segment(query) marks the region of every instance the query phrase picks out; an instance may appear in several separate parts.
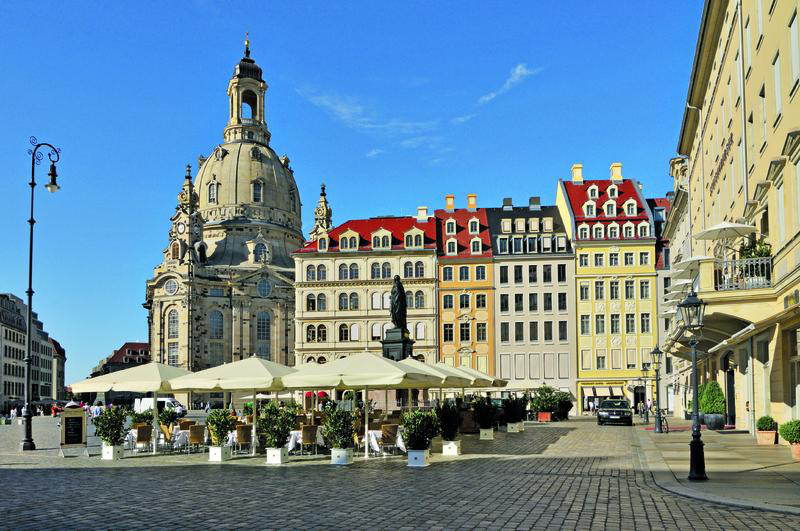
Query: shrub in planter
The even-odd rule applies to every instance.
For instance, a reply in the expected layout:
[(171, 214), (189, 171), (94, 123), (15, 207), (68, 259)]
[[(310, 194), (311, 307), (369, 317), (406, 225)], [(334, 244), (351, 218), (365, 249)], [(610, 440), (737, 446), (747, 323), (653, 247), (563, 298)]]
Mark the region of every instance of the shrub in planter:
[(800, 420), (795, 419), (784, 423), (780, 425), (779, 430), (780, 436), (790, 444), (792, 455), (795, 460), (800, 460)]
[(294, 414), (292, 409), (288, 408), (281, 408), (274, 402), (269, 402), (266, 406), (261, 409), (260, 414), (256, 422), (257, 433), (267, 449), (267, 464), (282, 464), (288, 462), (288, 451), (285, 447), (294, 423)]
[(572, 394), (564, 391), (557, 391), (555, 397), (557, 401), (557, 405), (554, 414), (555, 420), (568, 420), (569, 412), (573, 407)]
[(213, 446), (222, 447), (226, 442), (227, 436), (234, 428), (235, 419), (232, 417), (227, 409), (215, 409), (210, 412), (206, 418), (206, 421)]
[(719, 384), (716, 380), (710, 380), (706, 385), (699, 402), (700, 408), (704, 414), (705, 422), (708, 428), (718, 430), (724, 428), (724, 416), (726, 408), (725, 397)]
[(353, 413), (337, 407), (330, 407), (323, 418), (322, 429), (323, 438), (326, 444), (331, 450), (331, 464), (352, 464), (352, 447), (354, 440)]
[(770, 416), (762, 416), (757, 420), (756, 429), (757, 444), (762, 445), (774, 445), (776, 442), (776, 438), (778, 426), (774, 419)]
[(531, 409), (537, 413), (538, 420), (544, 420), (549, 421), (552, 414), (558, 408), (558, 392), (553, 388), (549, 386), (543, 386), (535, 389), (531, 401)]
[(95, 429), (95, 433), (102, 441), (104, 446), (103, 451), (103, 459), (115, 460), (122, 456), (122, 446), (125, 440), (126, 432), (125, 426), (126, 412), (120, 408), (106, 408), (97, 416), (92, 419)]
[(504, 401), (503, 406), (508, 427), (507, 429), (509, 433), (522, 431), (520, 426), (526, 414), (527, 402), (527, 397), (510, 397)]
[(473, 404), (474, 419), (481, 430), (481, 438), (493, 438), (492, 433), (496, 415), (496, 409), (490, 398), (477, 398)]
[(152, 426), (153, 418), (153, 409), (149, 409), (139, 413), (135, 412), (130, 412), (129, 414), (132, 418), (133, 424), (144, 423)]
[(445, 455), (460, 455), (460, 440), (456, 440), (459, 431), (461, 416), (459, 408), (457, 404), (449, 401), (445, 401), (437, 406), (435, 411), (439, 422), (441, 435), (443, 440), (442, 445), (442, 453)]
[(432, 439), (438, 435), (440, 431), (440, 426), (438, 417), (435, 412), (428, 411), (416, 410), (404, 413), (401, 420), (402, 428), (408, 455), (408, 466), (417, 467), (422, 467), (427, 466), (427, 462), (428, 452)]

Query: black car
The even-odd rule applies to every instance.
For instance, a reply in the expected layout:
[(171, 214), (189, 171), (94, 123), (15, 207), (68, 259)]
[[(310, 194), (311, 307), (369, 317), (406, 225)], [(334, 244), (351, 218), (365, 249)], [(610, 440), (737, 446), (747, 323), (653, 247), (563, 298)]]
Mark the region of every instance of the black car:
[(597, 424), (601, 425), (609, 423), (621, 423), (629, 426), (633, 426), (633, 418), (630, 404), (627, 400), (619, 399), (604, 400), (599, 406), (597, 412)]

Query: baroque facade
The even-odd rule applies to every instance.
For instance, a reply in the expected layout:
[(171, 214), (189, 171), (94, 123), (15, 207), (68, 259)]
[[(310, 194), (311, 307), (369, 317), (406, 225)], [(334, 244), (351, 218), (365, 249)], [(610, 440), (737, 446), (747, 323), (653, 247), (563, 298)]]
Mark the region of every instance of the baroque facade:
[(301, 207), (298, 191), (288, 157), (278, 156), (271, 146), (265, 115), (265, 95), (267, 88), (261, 69), (250, 57), (249, 42), (246, 42), (245, 55), (236, 66), (227, 88), (229, 118), (223, 133), (223, 142), (214, 148), (209, 156), (198, 158), (198, 172), (193, 177), (188, 166), (172, 219), (163, 258), (146, 286), (150, 353), (153, 360), (195, 371), (255, 355), (281, 363), (293, 365), (294, 267), (291, 254), (302, 246)]

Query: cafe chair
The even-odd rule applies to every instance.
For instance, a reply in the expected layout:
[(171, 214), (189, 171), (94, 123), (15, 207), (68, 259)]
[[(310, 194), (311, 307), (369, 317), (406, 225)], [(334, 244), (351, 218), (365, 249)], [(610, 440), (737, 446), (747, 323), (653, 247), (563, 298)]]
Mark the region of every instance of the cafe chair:
[(397, 442), (398, 424), (382, 424), (381, 429), (380, 448), (385, 455), (387, 447), (392, 447), (392, 454), (397, 447)]
[(190, 427), (196, 424), (196, 421), (190, 420), (183, 420), (179, 422), (179, 429), (182, 431), (188, 431)]
[(318, 450), (317, 447), (317, 433), (318, 425), (306, 425), (302, 427), (301, 433), (300, 450), (301, 456), (304, 448), (307, 444), (309, 446), (313, 445), (314, 449), (314, 454), (316, 455)]
[(236, 444), (239, 451), (241, 453), (243, 447), (251, 447), (252, 443), (252, 424), (244, 424), (236, 426)]
[(191, 452), (192, 448), (203, 448), (203, 452), (206, 444), (205, 433), (205, 425), (195, 425), (197, 424), (189, 426), (189, 438), (187, 446), (187, 453)]
[(146, 425), (140, 425), (136, 427), (136, 441), (134, 450), (139, 451), (141, 446), (145, 446), (145, 450), (152, 442), (152, 426), (144, 424)]

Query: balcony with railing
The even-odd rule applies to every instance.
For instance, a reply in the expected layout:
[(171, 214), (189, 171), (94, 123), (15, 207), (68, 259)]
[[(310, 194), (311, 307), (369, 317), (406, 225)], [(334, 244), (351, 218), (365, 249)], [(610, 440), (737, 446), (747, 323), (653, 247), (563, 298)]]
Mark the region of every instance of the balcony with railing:
[(772, 277), (772, 257), (758, 257), (756, 258), (730, 259), (719, 259), (715, 261), (714, 270), (714, 290), (719, 291), (728, 291), (767, 288), (771, 287)]

